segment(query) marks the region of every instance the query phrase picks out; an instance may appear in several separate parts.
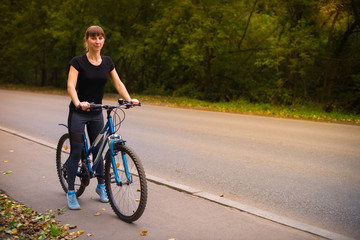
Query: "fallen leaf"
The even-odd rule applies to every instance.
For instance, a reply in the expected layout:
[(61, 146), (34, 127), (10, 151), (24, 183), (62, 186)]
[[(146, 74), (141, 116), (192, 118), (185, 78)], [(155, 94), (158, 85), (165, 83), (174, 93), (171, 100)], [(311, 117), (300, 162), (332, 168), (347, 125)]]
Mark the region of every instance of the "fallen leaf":
[(9, 150), (10, 153), (11, 151), (11, 153), (15, 151), (13, 150)]
[(11, 170), (9, 170), (5, 172), (4, 171), (3, 175), (6, 175), (12, 173), (14, 172)]
[(221, 193), (220, 197), (224, 197), (223, 193), (222, 195)]
[(102, 214), (100, 212), (96, 212), (95, 211), (94, 216), (98, 216)]
[(170, 240), (175, 240), (175, 238), (170, 238), (172, 239), (167, 239)]
[(88, 238), (89, 237), (93, 235), (90, 233), (87, 234)]
[(8, 161), (6, 160), (3, 161), (4, 163), (8, 163)]
[(141, 231), (141, 236), (146, 236), (148, 232), (147, 230), (143, 230), (145, 231)]
[(79, 232), (78, 230), (76, 235), (77, 237), (84, 233), (84, 231), (83, 230), (79, 230)]
[(104, 211), (107, 209), (103, 208), (100, 210)]
[(69, 229), (74, 229), (78, 227), (75, 225), (69, 225)]

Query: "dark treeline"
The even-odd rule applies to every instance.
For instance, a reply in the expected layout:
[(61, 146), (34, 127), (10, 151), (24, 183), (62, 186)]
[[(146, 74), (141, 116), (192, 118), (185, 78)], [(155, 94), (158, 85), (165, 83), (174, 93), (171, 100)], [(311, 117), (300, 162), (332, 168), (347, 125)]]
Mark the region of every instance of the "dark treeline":
[(66, 87), (68, 63), (73, 56), (84, 53), (83, 38), (86, 28), (91, 25), (99, 25), (104, 28), (107, 38), (102, 54), (111, 56), (121, 77), (131, 92), (162, 95), (183, 96), (212, 101), (235, 101), (239, 99), (255, 102), (265, 102), (290, 105), (295, 103), (314, 102), (323, 104), (329, 112), (334, 108), (360, 113), (360, 1), (352, 0), (179, 0), (76, 0), (2, 0), (0, 6), (1, 15), (0, 26), (2, 38), (0, 44), (2, 52), (0, 56), (1, 82), (40, 86)]

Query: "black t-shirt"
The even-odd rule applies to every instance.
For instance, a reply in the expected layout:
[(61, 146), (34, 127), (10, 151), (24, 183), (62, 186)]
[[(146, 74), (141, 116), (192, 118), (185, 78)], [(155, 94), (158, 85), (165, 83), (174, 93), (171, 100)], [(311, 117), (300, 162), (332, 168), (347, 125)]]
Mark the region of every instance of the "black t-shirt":
[[(93, 103), (102, 104), (105, 86), (109, 78), (109, 74), (114, 68), (114, 64), (111, 58), (107, 56), (101, 56), (102, 62), (100, 65), (96, 66), (90, 63), (85, 53), (84, 55), (74, 57), (68, 64), (71, 65), (79, 72), (77, 82), (77, 93), (80, 101), (86, 101), (90, 103), (95, 102)], [(71, 101), (71, 107), (75, 107)]]

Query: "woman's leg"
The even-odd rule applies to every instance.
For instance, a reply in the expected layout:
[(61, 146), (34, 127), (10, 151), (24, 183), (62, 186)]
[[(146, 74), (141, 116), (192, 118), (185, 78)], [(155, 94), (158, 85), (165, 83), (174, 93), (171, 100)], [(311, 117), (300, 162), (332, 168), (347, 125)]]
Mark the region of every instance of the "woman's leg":
[(69, 209), (73, 210), (80, 209), (80, 206), (77, 200), (74, 185), (77, 172), (78, 166), (81, 156), (83, 145), (83, 136), (84, 132), (85, 120), (80, 114), (70, 110), (68, 120), (68, 127), (70, 138), (71, 150), (69, 159), (67, 167), (68, 177), (68, 190), (67, 197), (68, 205)]
[[(101, 155), (96, 171), (98, 183), (96, 190), (100, 197), (100, 201), (103, 202), (109, 202), (108, 197), (105, 190), (104, 181), (104, 162), (102, 157)], [(98, 135), (102, 129), (104, 124), (103, 117), (102, 113), (97, 116), (93, 118), (89, 123), (88, 121), (87, 128), (89, 137), (91, 144), (93, 143)], [(93, 154), (94, 157), (97, 156), (101, 144), (97, 144), (99, 145), (94, 149)]]
[(68, 176), (68, 189), (69, 191), (73, 191), (75, 190), (74, 185), (75, 180), (79, 162), (80, 161), (83, 145), (83, 139), (84, 129), (86, 121), (81, 114), (75, 112), (71, 110), (70, 111), (68, 119), (68, 128), (70, 137), (71, 151), (67, 168)]
[[(87, 124), (87, 130), (90, 141), (90, 144), (94, 144), (93, 143), (98, 135), (102, 129), (104, 125), (104, 121), (102, 112), (99, 114), (94, 116)], [(104, 162), (102, 156), (101, 158), (98, 165), (96, 170), (96, 174), (101, 177), (97, 177), (99, 185), (100, 184), (104, 184)], [(93, 154), (94, 159), (97, 155), (101, 144), (98, 144), (94, 150)]]

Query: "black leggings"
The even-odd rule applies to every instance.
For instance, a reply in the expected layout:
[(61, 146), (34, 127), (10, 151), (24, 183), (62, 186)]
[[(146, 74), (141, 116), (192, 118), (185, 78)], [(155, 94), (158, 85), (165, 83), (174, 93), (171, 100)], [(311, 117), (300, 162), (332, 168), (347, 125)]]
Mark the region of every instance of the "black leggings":
[[(70, 138), (71, 150), (70, 157), (68, 163), (67, 169), (68, 173), (68, 190), (73, 191), (76, 174), (81, 156), (83, 146), (84, 142), (83, 140), (83, 136), (85, 132), (85, 124), (90, 141), (91, 145), (95, 139), (102, 129), (104, 125), (104, 121), (102, 112), (96, 113), (81, 113), (77, 112), (70, 108), (68, 119), (68, 126)], [(97, 167), (96, 172), (97, 176), (104, 176), (104, 162), (102, 158), (101, 158)], [(93, 156), (96, 156), (99, 150), (100, 145), (99, 143), (93, 152)], [(98, 177), (98, 183), (103, 184), (105, 180), (101, 177)]]

